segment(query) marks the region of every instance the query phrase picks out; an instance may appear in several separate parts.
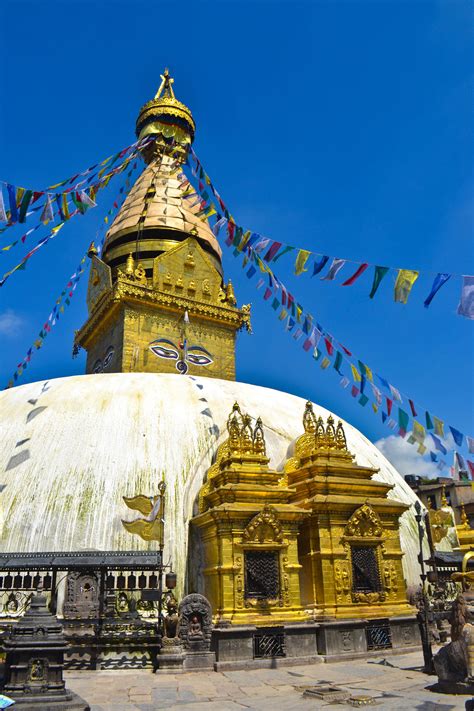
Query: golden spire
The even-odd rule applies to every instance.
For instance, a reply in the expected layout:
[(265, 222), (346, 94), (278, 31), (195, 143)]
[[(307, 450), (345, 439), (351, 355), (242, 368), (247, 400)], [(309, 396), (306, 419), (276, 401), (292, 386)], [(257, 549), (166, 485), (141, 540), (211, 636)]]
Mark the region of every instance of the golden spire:
[(155, 96), (155, 100), (161, 97), (162, 93), (164, 94), (164, 97), (171, 98), (175, 98), (174, 92), (172, 86), (174, 79), (170, 77), (168, 68), (165, 67), (164, 74), (160, 75), (161, 80), (162, 80), (159, 88)]
[(467, 515), (465, 509), (464, 503), (462, 503), (461, 506), (461, 514), (460, 518), (461, 522), (461, 527), (464, 529), (470, 529), (470, 527)]
[(175, 97), (173, 86), (174, 80), (169, 74), (167, 67), (161, 76), (161, 83), (154, 98), (143, 106), (140, 110), (136, 125), (137, 138), (141, 139), (148, 135), (155, 135), (158, 141), (159, 137), (172, 138), (176, 145), (186, 148), (193, 142), (195, 130), (195, 123), (190, 109)]

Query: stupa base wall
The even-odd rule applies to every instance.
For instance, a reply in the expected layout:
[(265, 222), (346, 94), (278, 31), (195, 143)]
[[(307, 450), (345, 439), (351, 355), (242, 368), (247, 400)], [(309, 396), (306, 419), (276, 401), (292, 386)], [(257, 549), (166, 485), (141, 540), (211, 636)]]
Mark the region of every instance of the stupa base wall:
[(234, 625), (213, 628), (212, 639), (212, 648), (216, 655), (215, 669), (220, 672), (230, 669), (263, 668), (279, 666), (317, 663), (323, 661), (336, 661), (354, 658), (406, 653), (419, 650), (421, 645), (418, 623), (414, 615), (376, 620), (364, 619), (338, 620), (316, 623), (307, 623), (263, 628), (250, 625)]

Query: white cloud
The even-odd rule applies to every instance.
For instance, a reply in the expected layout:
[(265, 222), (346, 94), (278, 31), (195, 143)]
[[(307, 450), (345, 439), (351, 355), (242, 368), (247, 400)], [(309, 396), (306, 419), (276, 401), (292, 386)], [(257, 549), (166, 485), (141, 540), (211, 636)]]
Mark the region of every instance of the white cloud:
[(434, 477), (442, 475), (433, 463), (426, 461), (417, 451), (417, 446), (408, 444), (403, 438), (394, 435), (390, 435), (375, 442), (375, 446), (379, 449), (403, 477), (410, 474), (421, 476)]
[(8, 309), (0, 313), (0, 335), (7, 337), (14, 337), (18, 335), (24, 323), (23, 319), (11, 309)]

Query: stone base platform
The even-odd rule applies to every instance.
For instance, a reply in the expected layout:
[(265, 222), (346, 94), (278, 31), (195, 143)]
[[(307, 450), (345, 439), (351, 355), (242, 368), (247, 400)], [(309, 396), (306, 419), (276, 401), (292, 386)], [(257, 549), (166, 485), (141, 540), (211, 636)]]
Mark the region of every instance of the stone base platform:
[(223, 671), (253, 668), (272, 668), (303, 664), (311, 664), (323, 661), (338, 661), (413, 652), (420, 650), (420, 638), (418, 624), (414, 616), (370, 620), (366, 619), (332, 620), (311, 623), (303, 623), (264, 628), (248, 625), (234, 625), (213, 628), (211, 648), (216, 654), (215, 671)]
[(10, 698), (15, 701), (15, 705), (10, 708), (25, 711), (90, 711), (90, 706), (85, 700), (73, 692), (68, 690), (64, 696), (60, 697), (52, 695), (44, 694), (16, 696), (5, 693)]

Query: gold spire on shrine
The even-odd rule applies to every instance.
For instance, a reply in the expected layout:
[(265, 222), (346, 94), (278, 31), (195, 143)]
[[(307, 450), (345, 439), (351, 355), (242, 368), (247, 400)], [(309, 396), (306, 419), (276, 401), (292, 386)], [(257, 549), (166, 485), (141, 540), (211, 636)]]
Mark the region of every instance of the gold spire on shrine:
[(140, 110), (136, 125), (136, 136), (141, 139), (148, 135), (161, 135), (168, 139), (173, 138), (179, 145), (190, 145), (193, 141), (196, 127), (191, 111), (185, 104), (176, 99), (173, 87), (174, 80), (170, 75), (167, 67), (161, 76), (161, 83), (154, 98), (143, 106)]

